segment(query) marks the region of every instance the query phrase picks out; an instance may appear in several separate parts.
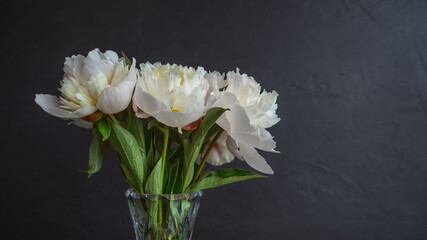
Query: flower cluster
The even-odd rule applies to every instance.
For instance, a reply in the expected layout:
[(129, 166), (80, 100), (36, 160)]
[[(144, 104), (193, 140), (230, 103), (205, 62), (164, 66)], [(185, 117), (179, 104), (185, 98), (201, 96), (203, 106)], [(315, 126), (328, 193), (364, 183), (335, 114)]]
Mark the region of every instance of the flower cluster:
[(105, 136), (101, 119), (111, 115), (112, 123), (120, 123), (115, 121), (124, 111), (129, 111), (139, 119), (145, 119), (150, 122), (148, 128), (154, 124), (154, 118), (160, 130), (164, 126), (174, 130), (175, 135), (188, 135), (200, 127), (209, 110), (216, 108), (226, 109), (216, 120), (217, 134), (210, 134), (202, 144), (197, 155), (201, 157), (205, 155), (203, 160), (216, 166), (231, 162), (235, 157), (246, 162), (251, 167), (263, 173), (273, 174), (273, 170), (256, 150), (275, 152), (276, 145), (272, 136), (266, 129), (274, 125), (280, 120), (276, 114), (277, 106), (276, 102), (278, 94), (274, 91), (270, 92), (262, 91), (261, 87), (253, 77), (240, 73), (239, 69), (223, 74), (216, 72), (208, 72), (202, 67), (193, 68), (174, 64), (144, 63), (137, 68), (135, 58), (132, 62), (124, 55), (120, 59), (114, 51), (107, 51), (103, 53), (96, 48), (85, 56), (79, 55), (66, 58), (64, 66), (64, 76), (59, 89), (61, 97), (43, 94), (37, 94), (35, 100), (40, 107), (50, 114), (67, 120), (76, 125), (87, 128), (99, 128), (104, 138), (108, 138), (108, 128)]

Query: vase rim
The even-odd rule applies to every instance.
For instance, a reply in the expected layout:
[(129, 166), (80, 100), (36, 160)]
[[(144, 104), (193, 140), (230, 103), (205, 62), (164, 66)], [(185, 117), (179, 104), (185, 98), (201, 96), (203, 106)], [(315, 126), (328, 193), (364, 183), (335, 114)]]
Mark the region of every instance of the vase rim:
[(169, 194), (159, 194), (139, 193), (134, 190), (135, 189), (130, 188), (125, 192), (126, 197), (131, 197), (137, 199), (143, 198), (148, 199), (154, 199), (165, 198), (169, 200), (179, 200), (184, 198), (188, 200), (191, 199), (198, 197), (202, 197), (203, 191), (199, 190), (199, 191), (189, 193)]

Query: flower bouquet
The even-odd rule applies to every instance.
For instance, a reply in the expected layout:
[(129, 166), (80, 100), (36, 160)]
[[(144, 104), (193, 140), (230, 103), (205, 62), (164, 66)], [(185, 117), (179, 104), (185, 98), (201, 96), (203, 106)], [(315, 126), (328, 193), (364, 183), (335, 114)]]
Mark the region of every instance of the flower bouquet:
[(261, 87), (253, 78), (237, 71), (227, 73), (226, 77), (217, 72), (206, 72), (203, 67), (194, 68), (173, 64), (145, 63), (136, 68), (136, 59), (131, 60), (123, 54), (121, 58), (113, 51), (101, 52), (97, 48), (85, 56), (79, 55), (66, 58), (64, 65), (64, 76), (59, 89), (61, 97), (37, 93), (35, 100), (38, 105), (49, 114), (65, 119), (78, 126), (92, 129), (93, 137), (89, 150), (89, 167), (86, 172), (89, 178), (101, 168), (106, 149), (111, 146), (115, 153), (124, 178), (131, 187), (126, 193), (137, 239), (191, 239), (192, 230), (199, 205), (202, 190), (236, 182), (264, 176), (250, 170), (238, 169), (227, 169), (209, 170), (204, 168), (206, 163), (216, 166), (231, 162), (235, 157), (246, 162), (252, 168), (262, 173), (273, 175), (273, 171), (256, 149), (273, 152), (276, 145), (271, 134), (266, 130), (281, 120), (276, 116), (277, 92), (261, 92)]

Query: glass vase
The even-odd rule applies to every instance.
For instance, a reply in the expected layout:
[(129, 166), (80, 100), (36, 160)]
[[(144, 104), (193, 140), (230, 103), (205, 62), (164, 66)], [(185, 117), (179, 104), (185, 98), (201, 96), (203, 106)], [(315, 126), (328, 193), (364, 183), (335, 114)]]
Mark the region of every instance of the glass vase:
[(126, 191), (130, 212), (134, 227), (136, 238), (136, 240), (191, 240), (193, 229), (202, 194), (202, 191), (192, 193), (180, 194), (143, 194), (135, 192), (132, 188)]

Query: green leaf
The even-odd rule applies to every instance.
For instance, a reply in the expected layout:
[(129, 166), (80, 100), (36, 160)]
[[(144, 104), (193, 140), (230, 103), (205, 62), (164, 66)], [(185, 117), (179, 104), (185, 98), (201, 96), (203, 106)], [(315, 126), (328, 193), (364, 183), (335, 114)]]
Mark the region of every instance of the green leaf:
[(180, 193), (182, 192), (183, 180), (184, 175), (179, 173), (182, 172), (182, 167), (180, 166), (179, 165), (178, 172), (175, 183), (174, 184), (172, 192), (175, 193)]
[(161, 153), (163, 149), (164, 134), (160, 131), (158, 130), (160, 129), (154, 128), (156, 129), (152, 129), (153, 135), (153, 137), (152, 141), (157, 152)]
[(173, 165), (171, 167), (169, 172), (169, 176), (167, 184), (165, 193), (170, 194), (172, 194), (177, 180), (177, 176), (179, 171), (179, 161), (175, 161)]
[(150, 170), (154, 168), (155, 164), (154, 159), (154, 150), (153, 145), (150, 141), (150, 147), (147, 155), (146, 162), (147, 160), (147, 165)]
[(201, 124), (197, 130), (193, 133), (192, 140), (194, 142), (198, 142), (203, 141), (208, 132), (218, 119), (227, 109), (222, 108), (218, 107), (215, 107), (208, 110)]
[(204, 149), (205, 145), (209, 143), (209, 139), (213, 136), (217, 134), (216, 133), (222, 128), (220, 127), (216, 124), (214, 124), (210, 129), (206, 135), (203, 142), (203, 146), (202, 149)]
[(166, 188), (168, 179), (169, 179), (170, 172), (171, 166), (173, 164), (167, 163), (165, 163), (165, 166), (163, 174), (163, 182), (162, 180), (163, 185), (162, 190), (162, 194), (163, 194), (167, 193), (164, 191)]
[(129, 118), (128, 122), (127, 129), (135, 138), (137, 141), (142, 158), (144, 173), (144, 181), (145, 181), (148, 174), (147, 158), (146, 154), (145, 137), (144, 135), (145, 131), (143, 121), (143, 119), (139, 118), (138, 118), (132, 114)]
[(158, 122), (155, 118), (153, 118), (148, 122), (147, 129), (150, 129), (155, 126), (158, 126), (159, 123)]
[(175, 158), (180, 152), (182, 150), (182, 146), (177, 146), (179, 147), (176, 147), (172, 149), (167, 152), (166, 162), (168, 162)]
[[(169, 207), (170, 217), (174, 219), (170, 221), (174, 223), (178, 223), (183, 222), (178, 219), (184, 219), (180, 217), (183, 213), (182, 211), (180, 215), (180, 213), (177, 208), (178, 206), (179, 208), (180, 204), (176, 204), (176, 202), (174, 201), (169, 201)], [(178, 229), (180, 227), (179, 224), (173, 224), (177, 226), (175, 226), (176, 232), (179, 232)], [(180, 201), (184, 201), (186, 200), (182, 200)], [(177, 238), (180, 239), (182, 238)]]
[(185, 190), (190, 184), (194, 174), (194, 165), (200, 151), (205, 138), (209, 131), (214, 125), (218, 119), (227, 109), (216, 107), (208, 110), (203, 120), (198, 129), (194, 131), (194, 133), (190, 136), (191, 140), (187, 139), (183, 139), (184, 157), (184, 165), (183, 172), (184, 176), (183, 181), (183, 185), (181, 191), (185, 192)]
[[(156, 200), (148, 200), (147, 198), (146, 202), (149, 210), (149, 218), (150, 224), (153, 224), (154, 229), (156, 229), (158, 225), (158, 216), (159, 202), (160, 204), (159, 200), (155, 199)], [(154, 238), (152, 239), (156, 239), (158, 238)], [(159, 237), (158, 239), (160, 239)]]
[(181, 145), (182, 140), (183, 136), (183, 134), (179, 134), (176, 129), (172, 128), (170, 128), (169, 136), (170, 140), (175, 142), (179, 145)]
[(140, 191), (136, 180), (134, 179), (134, 175), (132, 174), (130, 169), (128, 165), (125, 160), (121, 159), (123, 158), (119, 156), (121, 155), (116, 154), (120, 168), (121, 171), (125, 179), (132, 188), (137, 191)]
[(102, 165), (104, 154), (108, 146), (108, 143), (101, 140), (101, 135), (96, 131), (94, 131), (94, 135), (89, 150), (89, 168), (87, 171), (81, 170), (79, 170), (80, 172), (89, 174), (88, 175), (88, 179), (95, 173), (99, 171)]
[(191, 144), (187, 139), (183, 141), (184, 155), (184, 168), (183, 170), (185, 171), (183, 181), (182, 191), (184, 191), (190, 184), (192, 180), (194, 173), (194, 165), (201, 148), (201, 144), (196, 144), (198, 143)]
[(122, 55), (125, 60), (126, 64), (128, 66), (129, 70), (132, 64), (130, 60), (125, 54), (122, 50), (121, 53)]
[(154, 147), (154, 155), (153, 160), (154, 164), (153, 165), (157, 163), (156, 159), (157, 160), (160, 159), (162, 157), (160, 152), (156, 151)]
[(148, 178), (146, 183), (145, 188), (146, 192), (152, 194), (161, 194), (161, 192), (162, 186), (161, 188), (162, 176), (161, 172), (162, 170), (162, 161), (160, 160), (158, 160), (156, 165)]
[(132, 116), (128, 121), (127, 131), (128, 130), (134, 136), (137, 141), (141, 151), (142, 150), (143, 150), (145, 155), (145, 137), (144, 135), (145, 131), (144, 127), (143, 120), (144, 119), (138, 118), (136, 116)]
[(218, 187), (223, 185), (255, 178), (261, 178), (266, 176), (257, 174), (250, 170), (236, 169), (221, 169), (213, 172), (203, 179), (193, 184), (188, 188), (186, 192), (193, 192), (205, 189)]
[(110, 142), (115, 152), (124, 160), (125, 164), (133, 176), (134, 179), (136, 179), (136, 183), (140, 192), (143, 192), (143, 182), (144, 176), (143, 161), (141, 153), (137, 141), (133, 135), (128, 131), (122, 127), (116, 124), (112, 124), (112, 133), (110, 137)]
[(214, 171), (206, 169), (203, 169), (201, 172), (199, 177), (198, 180), (202, 180), (204, 178), (208, 176), (212, 173), (214, 172)]
[(106, 141), (109, 137), (111, 133), (111, 126), (107, 119), (104, 117), (100, 119), (98, 123), (98, 129), (101, 134), (103, 137), (102, 141)]

